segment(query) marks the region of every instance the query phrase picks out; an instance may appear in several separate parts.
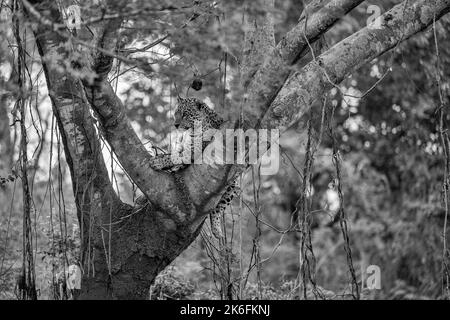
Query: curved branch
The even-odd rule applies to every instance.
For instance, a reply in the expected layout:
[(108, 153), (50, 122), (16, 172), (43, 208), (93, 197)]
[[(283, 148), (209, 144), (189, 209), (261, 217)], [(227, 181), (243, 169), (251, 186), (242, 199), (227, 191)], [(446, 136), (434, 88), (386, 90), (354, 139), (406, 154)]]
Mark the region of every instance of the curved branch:
[[(80, 48), (84, 58), (83, 64), (83, 71), (96, 74), (95, 83), (91, 83), (87, 80), (83, 81), (85, 89), (85, 95), (79, 83), (69, 73), (67, 64), (70, 60), (68, 54), (63, 47), (66, 37), (53, 30), (53, 23), (42, 22), (45, 17), (39, 12), (51, 8), (53, 17), (59, 22), (60, 14), (55, 6), (46, 1), (27, 1), (27, 10), (39, 21), (37, 42), (42, 44), (42, 56), (49, 56), (60, 60), (51, 62), (61, 64), (64, 74), (52, 71), (48, 76), (54, 80), (55, 84), (65, 80), (64, 86), (77, 86), (74, 95), (69, 97), (59, 97), (54, 101), (59, 104), (62, 98), (71, 99), (81, 99), (86, 96), (90, 105), (99, 116), (105, 138), (114, 150), (121, 164), (131, 178), (152, 203), (162, 208), (171, 216), (177, 216), (181, 214), (181, 205), (177, 205), (177, 193), (173, 177), (163, 172), (159, 172), (152, 169), (152, 157), (138, 138), (127, 117), (122, 103), (106, 79), (112, 65), (113, 56), (104, 52), (114, 51), (118, 40), (118, 29), (121, 23), (120, 19), (109, 20), (102, 26), (97, 34), (92, 35), (86, 32), (80, 32), (80, 38), (83, 43), (96, 43), (86, 48)], [(88, 39), (81, 39), (87, 34)], [(82, 172), (77, 170), (73, 172)]]
[[(286, 80), (292, 70), (292, 65), (300, 58), (307, 53), (309, 49), (308, 42), (312, 43), (335, 24), (342, 17), (360, 4), (364, 0), (332, 0), (305, 19), (301, 19), (299, 23), (287, 33), (272, 51), (270, 51), (263, 63), (259, 68), (248, 87), (247, 100), (244, 104), (244, 128), (256, 128), (258, 123), (265, 113), (279, 90)], [(323, 0), (316, 0), (319, 4)], [(312, 6), (317, 5), (312, 2)]]
[(107, 79), (108, 74), (112, 68), (113, 56), (104, 54), (103, 51), (116, 51), (119, 40), (119, 30), (121, 23), (121, 18), (107, 21), (101, 29), (96, 40), (97, 46), (101, 51), (96, 50), (93, 54), (92, 70), (97, 74), (94, 82), (83, 81), (87, 98), (93, 110), (97, 113), (104, 138), (109, 143), (122, 166), (137, 186), (146, 196), (149, 201), (165, 210), (173, 217), (181, 214), (180, 206), (175, 204), (178, 198), (173, 177), (163, 172), (154, 170), (152, 165), (153, 157), (146, 149), (131, 125), (122, 102), (117, 96)]
[(434, 18), (438, 19), (445, 14), (450, 11), (450, 0), (438, 0), (434, 3), (426, 0), (420, 0), (409, 5), (406, 1), (397, 5), (380, 17), (381, 26), (370, 25), (340, 42), (317, 58), (317, 61), (313, 61), (291, 76), (280, 91), (264, 118), (261, 126), (265, 128), (280, 128), (282, 133), (294, 122), (298, 120), (310, 107), (314, 101), (321, 97), (327, 91), (339, 83), (353, 71), (391, 49), (395, 48), (397, 44), (425, 29), (432, 23)]
[(130, 123), (121, 100), (117, 97), (113, 89), (109, 83), (105, 81), (98, 86), (86, 86), (86, 95), (91, 105), (98, 115), (103, 135), (113, 149), (123, 167), (131, 178), (151, 202), (168, 210), (169, 213), (178, 214), (178, 209), (172, 205), (177, 198), (175, 185), (172, 176), (164, 172), (154, 170), (152, 163), (153, 158), (143, 145)]
[[(427, 28), (432, 23), (434, 18), (438, 19), (450, 10), (450, 0), (437, 0), (435, 4), (426, 0), (419, 0), (409, 7), (405, 7), (407, 0), (389, 11), (379, 18), (384, 22), (379, 30), (368, 26), (342, 41), (318, 57), (317, 62), (313, 61), (307, 65), (300, 71), (293, 74), (279, 92), (261, 123), (261, 128), (279, 128), (281, 133), (288, 129), (289, 125), (299, 119), (311, 106), (313, 102), (321, 97), (330, 89), (359, 67), (393, 48), (400, 42)], [(199, 186), (207, 185), (210, 190), (217, 190), (230, 172), (234, 174), (242, 172), (245, 168), (235, 166), (223, 166), (216, 169), (206, 166), (190, 166), (185, 173), (185, 180), (190, 182), (190, 188), (199, 188), (197, 200), (200, 204), (209, 199), (209, 193)]]

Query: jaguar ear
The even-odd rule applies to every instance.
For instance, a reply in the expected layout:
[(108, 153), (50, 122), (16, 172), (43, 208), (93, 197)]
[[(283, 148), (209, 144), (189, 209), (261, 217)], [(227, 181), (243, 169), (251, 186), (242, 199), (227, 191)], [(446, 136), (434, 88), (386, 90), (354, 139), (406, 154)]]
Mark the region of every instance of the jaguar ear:
[(201, 110), (204, 104), (202, 101), (198, 100), (196, 100), (196, 104), (195, 104), (198, 110)]

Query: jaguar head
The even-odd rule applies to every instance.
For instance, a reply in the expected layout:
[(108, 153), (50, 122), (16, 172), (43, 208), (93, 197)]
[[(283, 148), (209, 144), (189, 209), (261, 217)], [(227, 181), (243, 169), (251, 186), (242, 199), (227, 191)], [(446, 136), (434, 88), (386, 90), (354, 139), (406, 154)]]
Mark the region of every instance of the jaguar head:
[(197, 121), (201, 122), (202, 129), (206, 129), (213, 128), (218, 129), (223, 121), (218, 115), (203, 102), (201, 100), (194, 98), (178, 98), (178, 105), (175, 111), (174, 116), (174, 124), (177, 129), (186, 130), (193, 129)]

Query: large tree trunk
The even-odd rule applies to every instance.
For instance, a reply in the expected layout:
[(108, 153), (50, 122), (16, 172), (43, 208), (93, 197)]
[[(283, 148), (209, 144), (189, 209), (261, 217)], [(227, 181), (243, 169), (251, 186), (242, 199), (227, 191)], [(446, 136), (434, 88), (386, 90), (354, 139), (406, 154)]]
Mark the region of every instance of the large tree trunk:
[[(156, 275), (178, 256), (196, 237), (202, 226), (205, 215), (195, 216), (188, 212), (179, 204), (174, 206), (169, 201), (177, 197), (173, 180), (168, 174), (155, 172), (155, 179), (146, 181), (139, 178), (139, 174), (148, 174), (147, 170), (152, 171), (148, 162), (148, 155), (127, 121), (117, 124), (113, 122), (108, 125), (108, 114), (98, 114), (102, 120), (103, 135), (117, 139), (122, 139), (122, 146), (129, 146), (130, 150), (118, 149), (118, 155), (134, 154), (133, 160), (141, 155), (138, 176), (134, 181), (154, 199), (161, 201), (158, 206), (142, 198), (132, 207), (121, 202), (112, 188), (100, 149), (100, 143), (94, 127), (94, 120), (90, 114), (88, 101), (81, 81), (73, 77), (67, 68), (67, 63), (71, 58), (70, 54), (60, 45), (67, 40), (58, 32), (52, 32), (53, 26), (43, 13), (55, 19), (60, 16), (54, 1), (38, 1), (29, 3), (24, 2), (28, 16), (38, 18), (41, 23), (34, 32), (39, 52), (41, 56), (55, 116), (62, 136), (66, 157), (70, 170), (81, 233), (82, 255), (82, 289), (79, 299), (144, 299), (148, 297), (149, 288)], [(98, 95), (95, 101), (100, 108), (103, 102), (122, 108), (116, 97), (110, 102), (111, 94), (106, 86), (104, 102)], [(89, 59), (95, 53), (87, 51), (85, 56)], [(79, 37), (84, 41), (96, 41), (95, 36), (91, 39)], [(163, 184), (163, 188), (158, 191), (158, 181)], [(162, 193), (165, 188), (174, 190)], [(51, 61), (45, 58), (52, 57)]]
[[(34, 31), (36, 40), (45, 70), (47, 84), (53, 104), (53, 108), (63, 140), (67, 161), (70, 168), (78, 216), (82, 234), (82, 261), (83, 277), (81, 299), (147, 299), (149, 287), (159, 272), (175, 259), (198, 235), (207, 213), (216, 203), (226, 182), (235, 173), (242, 172), (243, 168), (230, 165), (216, 168), (194, 164), (182, 172), (187, 185), (180, 185), (173, 175), (154, 171), (150, 166), (151, 158), (133, 130), (126, 116), (123, 105), (107, 82), (104, 67), (110, 64), (111, 54), (116, 44), (120, 21), (107, 21), (92, 34), (81, 31), (71, 44), (83, 54), (82, 66), (87, 70), (98, 74), (100, 82), (93, 85), (75, 78), (70, 70), (72, 56), (64, 44), (70, 35), (64, 30), (58, 28), (60, 14), (54, 1), (22, 1), (28, 17), (39, 25)], [(306, 40), (313, 42), (340, 18), (362, 1), (335, 0), (327, 3), (325, 10), (316, 10), (309, 18), (305, 29), (305, 18), (275, 47), (273, 40), (273, 28), (263, 17), (248, 38), (260, 37), (262, 46), (248, 47), (247, 56), (252, 63), (243, 68), (243, 83), (248, 95), (241, 125), (247, 128), (268, 127), (286, 129), (290, 122), (299, 117), (332, 86), (329, 79), (337, 83), (359, 66), (392, 48), (399, 42), (424, 29), (450, 9), (450, 0), (417, 1), (403, 10), (403, 3), (385, 14), (380, 30), (365, 28), (324, 53), (301, 70), (290, 76), (290, 67), (309, 49)], [(145, 196), (131, 206), (124, 204), (117, 196), (110, 183), (90, 109), (96, 112), (103, 136), (109, 143), (123, 167)], [(94, 9), (88, 15), (101, 14)], [(102, 49), (98, 52), (94, 50), (95, 45)], [(193, 203), (185, 203), (188, 198)]]

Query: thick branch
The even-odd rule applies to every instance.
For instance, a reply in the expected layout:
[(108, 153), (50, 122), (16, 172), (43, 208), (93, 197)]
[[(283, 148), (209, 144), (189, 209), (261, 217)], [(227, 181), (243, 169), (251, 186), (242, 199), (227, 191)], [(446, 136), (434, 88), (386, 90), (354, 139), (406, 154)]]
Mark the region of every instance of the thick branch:
[(86, 90), (87, 96), (92, 106), (99, 116), (103, 135), (113, 149), (123, 167), (131, 178), (152, 203), (156, 204), (168, 210), (169, 213), (178, 214), (180, 210), (172, 204), (177, 198), (176, 189), (172, 178), (169, 174), (152, 169), (152, 157), (142, 143), (132, 127), (128, 118), (125, 113), (125, 109), (121, 101), (116, 95), (110, 84), (104, 81), (101, 88), (92, 86), (88, 86)]
[[(286, 35), (268, 55), (254, 76), (248, 88), (247, 94), (248, 98), (244, 104), (244, 127), (255, 128), (269, 106), (275, 96), (288, 77), (292, 69), (292, 65), (309, 50), (308, 42), (312, 43), (330, 28), (343, 16), (349, 12), (364, 0), (331, 0), (324, 7), (310, 15), (305, 19), (301, 19), (299, 23), (291, 30)], [(320, 2), (323, 0), (317, 0), (314, 2)]]
[(412, 4), (402, 3), (393, 8), (380, 17), (382, 23), (379, 29), (373, 25), (365, 28), (345, 39), (318, 57), (317, 61), (313, 61), (300, 71), (292, 75), (280, 91), (263, 120), (262, 127), (267, 128), (278, 128), (282, 131), (286, 130), (290, 124), (296, 121), (305, 113), (315, 100), (319, 98), (327, 91), (339, 83), (354, 70), (393, 48), (399, 43), (428, 27), (433, 21), (434, 17), (439, 18), (450, 10), (450, 0), (438, 0), (434, 3), (430, 1), (420, 0)]
[[(71, 173), (82, 233), (83, 273), (81, 298), (136, 298), (145, 299), (148, 295), (148, 289), (157, 274), (183, 251), (197, 236), (204, 220), (204, 215), (187, 215), (175, 203), (180, 202), (180, 197), (170, 175), (154, 171), (150, 168), (149, 155), (137, 137), (125, 115), (124, 107), (109, 84), (103, 80), (85, 88), (81, 82), (74, 74), (79, 74), (79, 69), (74, 70), (66, 37), (52, 31), (51, 25), (41, 22), (35, 30), (35, 37), (45, 70), (49, 92), (64, 144), (66, 157)], [(123, 204), (116, 196), (109, 180), (94, 125), (94, 121), (89, 112), (90, 107), (97, 111), (105, 136), (115, 150), (121, 162), (143, 191), (152, 199), (157, 199), (151, 203), (140, 198), (133, 207)], [(49, 1), (31, 1), (38, 14), (50, 11), (51, 17), (59, 19), (58, 7)], [(96, 62), (95, 51), (80, 51), (83, 55), (82, 66), (92, 72), (88, 67)], [(92, 43), (99, 38), (92, 37), (84, 41)], [(92, 64), (85, 63), (92, 60)], [(107, 68), (104, 74), (106, 78)]]
[[(365, 28), (349, 37), (324, 53), (318, 58), (317, 63), (313, 61), (291, 77), (279, 92), (273, 104), (261, 123), (262, 128), (279, 128), (282, 132), (287, 129), (289, 125), (301, 117), (311, 106), (313, 102), (323, 96), (334, 85), (328, 82), (326, 73), (334, 84), (338, 84), (343, 78), (362, 65), (391, 49), (400, 42), (425, 29), (433, 22), (434, 15), (439, 18), (450, 10), (450, 0), (437, 0), (435, 5), (427, 0), (420, 0), (410, 7), (406, 7), (404, 14), (405, 2), (398, 5), (381, 17), (383, 23), (381, 29)], [(192, 181), (191, 185), (195, 185), (199, 189), (198, 202), (206, 201), (209, 196), (207, 191), (199, 187), (206, 184), (210, 190), (217, 190), (223, 181), (227, 179), (229, 172), (235, 173), (241, 172), (242, 168), (226, 166), (215, 169), (208, 166), (198, 166), (192, 166), (186, 170), (185, 181)]]
[[(61, 38), (54, 33), (47, 32), (47, 28), (41, 25), (35, 32), (35, 37), (39, 52), (42, 58), (49, 89), (49, 94), (52, 100), (54, 109), (53, 110), (58, 122), (59, 128), (64, 141), (67, 157), (72, 171), (72, 179), (76, 190), (81, 191), (82, 188), (77, 185), (86, 186), (96, 182), (96, 179), (101, 179), (101, 187), (102, 193), (105, 192), (105, 184), (110, 185), (104, 181), (103, 176), (108, 176), (101, 154), (99, 141), (96, 135), (93, 120), (90, 116), (89, 111), (89, 107), (83, 93), (81, 83), (77, 81), (66, 72), (66, 61), (69, 60), (68, 53), (60, 46)], [(42, 5), (49, 9), (54, 10), (54, 14), (59, 16), (57, 9), (45, 2)]]
[[(97, 114), (100, 122), (103, 136), (112, 148), (122, 166), (134, 182), (152, 203), (162, 208), (172, 216), (182, 215), (182, 206), (174, 205), (178, 196), (173, 178), (166, 173), (154, 170), (152, 164), (153, 156), (148, 152), (132, 127), (122, 103), (107, 80), (107, 76), (111, 69), (114, 58), (97, 50), (94, 54), (94, 58), (91, 66), (96, 75), (95, 82), (85, 80), (84, 85), (86, 89), (86, 94), (91, 106)], [(121, 19), (107, 21), (96, 41), (99, 48), (114, 52), (117, 48), (117, 44), (120, 40), (119, 31)]]
[[(91, 116), (89, 106), (85, 97), (82, 84), (68, 72), (67, 60), (69, 62), (69, 54), (61, 44), (63, 40), (56, 32), (48, 32), (48, 26), (40, 23), (34, 31), (36, 42), (44, 69), (49, 93), (53, 107), (53, 112), (56, 118), (63, 143), (66, 159), (70, 170), (79, 223), (81, 231), (82, 251), (82, 265), (87, 273), (92, 270), (91, 265), (99, 272), (105, 269), (105, 261), (102, 256), (101, 243), (97, 227), (119, 217), (122, 211), (116, 209), (124, 206), (118, 198), (109, 180), (107, 171), (101, 151), (100, 142), (95, 129), (94, 120)], [(38, 3), (32, 3), (39, 9), (49, 10), (53, 17), (59, 17), (58, 9), (50, 2), (43, 1)]]
[[(246, 92), (247, 98), (244, 104), (243, 128), (256, 128), (270, 104), (292, 70), (292, 64), (308, 51), (308, 42), (312, 43), (332, 26), (344, 15), (364, 0), (332, 0), (321, 9), (309, 15), (307, 19), (303, 19), (280, 41), (276, 47), (264, 54), (263, 59), (258, 60), (262, 64), (251, 79)], [(192, 197), (196, 203), (207, 210), (213, 207), (216, 199), (210, 195), (219, 191), (224, 182), (230, 180), (244, 169), (242, 167), (226, 166), (215, 169), (208, 166), (192, 165), (185, 173), (185, 180), (189, 182), (187, 187), (195, 193)], [(316, 0), (312, 5), (323, 2), (321, 0)]]

